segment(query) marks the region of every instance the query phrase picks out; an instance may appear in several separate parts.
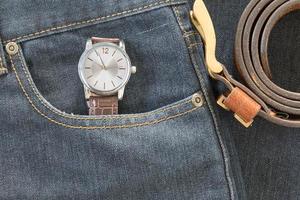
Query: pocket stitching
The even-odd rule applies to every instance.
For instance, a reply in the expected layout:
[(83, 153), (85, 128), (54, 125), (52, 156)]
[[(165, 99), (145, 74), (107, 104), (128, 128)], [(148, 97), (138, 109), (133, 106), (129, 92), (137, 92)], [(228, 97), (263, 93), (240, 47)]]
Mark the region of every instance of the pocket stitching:
[(136, 123), (120, 125), (104, 126), (79, 126), (71, 125), (61, 122), (55, 120), (50, 117), (46, 114), (45, 114), (36, 107), (28, 94), (25, 89), (20, 79), (11, 56), (10, 55), (11, 65), (12, 63), (12, 68), (16, 77), (17, 81), (23, 92), (30, 104), (36, 112), (45, 118), (49, 121), (62, 126), (66, 128), (83, 129), (91, 130), (98, 129), (114, 129), (129, 128), (145, 126), (149, 125), (153, 125), (158, 123), (176, 118), (185, 115), (194, 111), (202, 107), (193, 107), (183, 112), (180, 112), (174, 115), (172, 115), (160, 118), (156, 120), (148, 121), (141, 123)]
[[(229, 198), (233, 200), (235, 198), (233, 186), (232, 187), (233, 183), (229, 170), (230, 168), (228, 162), (228, 154), (224, 146), (224, 143), (220, 134), (219, 126), (213, 109), (212, 110), (212, 106), (208, 100), (208, 105), (212, 118), (213, 123), (215, 126), (216, 135), (218, 139), (220, 148), (222, 151), (222, 155), (224, 163), (224, 172), (226, 177), (229, 193)], [(192, 44), (190, 37), (186, 37), (187, 43), (187, 48), (189, 49), (189, 53), (197, 75), (199, 79), (201, 85), (203, 85), (203, 79), (200, 71), (199, 68), (195, 62), (194, 64), (193, 58), (193, 54), (191, 54), (190, 49), (191, 51), (193, 47), (197, 47), (203, 43), (199, 42), (196, 42)], [(181, 18), (178, 10), (176, 6), (174, 6), (175, 15), (177, 16), (178, 20), (179, 22)], [(202, 86), (204, 98), (209, 100), (207, 91), (204, 86)], [(186, 30), (182, 29), (183, 35), (186, 34)], [(196, 36), (198, 34), (196, 34), (192, 36)]]
[(67, 24), (49, 28), (39, 31), (25, 35), (14, 38), (4, 41), (4, 43), (7, 43), (16, 41), (34, 36), (38, 36), (44, 33), (47, 33), (51, 31), (61, 30), (62, 29), (71, 27), (76, 26), (88, 24), (106, 19), (108, 19), (116, 16), (120, 16), (137, 11), (139, 11), (145, 9), (152, 8), (152, 7), (166, 3), (176, 3), (176, 2), (180, 3), (180, 1), (178, 0), (162, 0), (164, 1), (160, 1), (146, 5), (135, 8), (129, 9), (124, 11), (111, 14), (105, 16), (101, 16), (96, 18), (92, 18), (92, 19), (75, 22)]
[[(20, 52), (18, 52), (18, 56), (20, 60), (22, 67), (23, 70), (32, 90), (37, 98), (38, 98), (40, 103), (41, 103), (47, 108), (54, 113), (62, 117), (71, 119), (80, 120), (86, 120), (84, 121), (91, 120), (105, 120), (114, 119), (131, 118), (129, 119), (146, 117), (152, 115), (170, 110), (177, 108), (186, 104), (191, 103), (191, 99), (189, 99), (185, 101), (166, 108), (158, 109), (157, 110), (144, 113), (136, 114), (129, 114), (126, 116), (121, 115), (113, 116), (106, 116), (105, 118), (87, 117), (78, 116), (74, 116), (67, 114), (64, 113), (60, 111), (56, 111), (43, 101), (42, 97), (39, 91), (36, 89), (32, 80), (29, 76), (28, 71), (25, 66), (24, 60), (21, 56)], [(11, 63), (14, 63), (11, 56), (10, 59)], [(21, 48), (19, 45), (19, 49)]]

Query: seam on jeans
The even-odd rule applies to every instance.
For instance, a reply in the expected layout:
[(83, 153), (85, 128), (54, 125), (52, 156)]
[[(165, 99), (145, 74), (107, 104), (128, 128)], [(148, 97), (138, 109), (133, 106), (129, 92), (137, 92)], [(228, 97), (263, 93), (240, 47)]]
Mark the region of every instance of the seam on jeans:
[(32, 33), (14, 38), (4, 41), (4, 43), (12, 42), (15, 41), (34, 36), (36, 36), (53, 31), (60, 30), (66, 28), (70, 28), (70, 27), (82, 25), (87, 24), (91, 24), (91, 23), (107, 19), (118, 16), (122, 16), (126, 14), (151, 8), (155, 6), (167, 3), (177, 3), (175, 2), (181, 3), (181, 1), (175, 0), (162, 0), (164, 1), (160, 1), (146, 5), (134, 8), (129, 9), (121, 12), (118, 12), (108, 15), (90, 19), (89, 20), (79, 21), (58, 26), (49, 28)]
[[(215, 128), (216, 134), (218, 139), (222, 154), (224, 165), (225, 170), (224, 172), (226, 177), (228, 190), (229, 190), (229, 198), (233, 200), (235, 199), (234, 195), (232, 179), (231, 179), (229, 171), (229, 163), (226, 150), (221, 136), (219, 126), (217, 122), (217, 119), (214, 112), (212, 105), (209, 100), (210, 100), (207, 90), (206, 91), (204, 80), (199, 69), (198, 70), (198, 65), (192, 60), (195, 60), (194, 56), (188, 50), (190, 57), (191, 61), (193, 65), (199, 80), (200, 85), (203, 92), (204, 98), (206, 99), (210, 113), (211, 113), (212, 120)], [(182, 24), (182, 19), (176, 6), (173, 6), (175, 15), (177, 17), (179, 25), (182, 30), (183, 34), (183, 36), (186, 32), (183, 28)], [(186, 37), (186, 42), (187, 48), (192, 45), (189, 37)], [(198, 45), (194, 45), (195, 48)]]
[(187, 40), (187, 43), (191, 43), (190, 40), (190, 36), (195, 34), (191, 34), (193, 33), (197, 33), (195, 31), (193, 32), (194, 31), (187, 32), (184, 28), (183, 23), (183, 19), (180, 14), (177, 6), (173, 6), (174, 10), (174, 13), (176, 17), (181, 30), (183, 32), (182, 36), (183, 34), (183, 38)]
[[(139, 35), (147, 33), (161, 28), (169, 25), (169, 23), (167, 23), (157, 26), (151, 28), (140, 32), (137, 32), (136, 35)], [(171, 24), (170, 26), (172, 26)]]
[[(211, 103), (209, 100), (209, 95), (207, 91), (203, 85), (202, 91), (207, 102), (208, 100), (209, 102), (207, 103), (211, 114), (217, 135), (219, 142), (220, 148), (221, 146), (224, 161), (226, 178), (227, 178), (229, 191), (230, 193), (230, 199), (234, 200), (235, 199), (234, 195), (232, 179), (231, 180), (229, 169), (229, 159), (226, 154), (225, 152), (227, 152), (225, 148), (224, 142), (222, 140), (221, 134), (217, 119), (214, 112), (213, 107)], [(200, 67), (196, 64), (194, 64), (196, 72), (199, 78), (200, 82), (204, 85), (204, 81), (200, 71), (198, 68)], [(198, 45), (194, 45), (193, 47), (198, 47)], [(195, 59), (193, 55), (190, 56), (193, 57)], [(204, 62), (203, 65), (205, 65)]]
[(188, 37), (194, 35), (199, 35), (199, 33), (194, 31), (190, 31), (192, 32), (185, 32), (185, 34), (183, 34), (183, 37)]
[(180, 16), (178, 8), (175, 6), (173, 6), (175, 14), (176, 17), (180, 28), (184, 34), (188, 35), (189, 33), (190, 32), (186, 32), (183, 25), (183, 20)]
[(199, 45), (202, 45), (204, 43), (192, 43), (194, 44), (190, 44), (188, 47), (188, 48), (192, 48)]
[(194, 111), (202, 107), (193, 107), (183, 112), (180, 112), (174, 115), (172, 115), (160, 118), (156, 120), (148, 121), (141, 123), (136, 123), (120, 125), (102, 126), (78, 126), (72, 125), (57, 121), (53, 119), (46, 114), (41, 111), (36, 107), (28, 94), (25, 89), (20, 79), (11, 56), (9, 56), (11, 61), (12, 68), (15, 74), (18, 83), (25, 96), (30, 104), (36, 112), (45, 118), (49, 121), (58, 125), (60, 125), (66, 128), (81, 129), (86, 129), (90, 130), (97, 129), (114, 129), (129, 128), (145, 126), (153, 125), (158, 123), (176, 118), (185, 115)]
[[(44, 102), (41, 96), (34, 86), (34, 84), (29, 76), (28, 71), (25, 66), (24, 62), (26, 62), (22, 58), (20, 54), (20, 52), (18, 52), (18, 56), (20, 61), (27, 80), (29, 83), (30, 87), (39, 101), (41, 103), (47, 108), (54, 113), (62, 117), (67, 118), (79, 120), (101, 120), (118, 119), (125, 118), (129, 119), (146, 117), (150, 115), (155, 115), (153, 114), (161, 113), (166, 111), (175, 109), (183, 105), (191, 103), (191, 99), (182, 102), (169, 107), (163, 108), (145, 113), (137, 114), (130, 114), (126, 116), (121, 115), (113, 116), (107, 116), (103, 118), (90, 117), (86, 117), (67, 115), (61, 112), (57, 111), (52, 108), (47, 104)], [(10, 57), (12, 64), (13, 62), (12, 57)]]
[[(0, 56), (0, 69), (5, 70), (6, 70), (8, 69), (4, 67), (4, 63), (2, 58)], [(0, 74), (0, 76), (2, 75), (4, 74)]]
[[(6, 65), (5, 64), (6, 61), (5, 60), (4, 51), (3, 53), (4, 49), (1, 49), (0, 52), (0, 76), (1, 76), (8, 73), (8, 70)], [(0, 44), (3, 48), (2, 38), (0, 38)]]

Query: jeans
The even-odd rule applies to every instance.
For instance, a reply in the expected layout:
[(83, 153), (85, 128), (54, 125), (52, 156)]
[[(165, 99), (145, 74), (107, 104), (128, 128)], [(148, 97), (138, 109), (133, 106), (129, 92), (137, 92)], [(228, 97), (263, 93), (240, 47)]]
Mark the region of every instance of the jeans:
[[(2, 199), (228, 199), (235, 198), (236, 194), (227, 152), (216, 124), (216, 120), (209, 102), (205, 100), (208, 96), (200, 86), (205, 84), (200, 71), (205, 67), (198, 55), (202, 48), (198, 33), (194, 31), (187, 14), (191, 4), (182, 0), (147, 1), (143, 0), (113, 2), (109, 1), (56, 1), (38, 2), (17, 0), (2, 6), (1, 18), (3, 22), (1, 29), (2, 43), (17, 42), (19, 50), (17, 54), (8, 56), (6, 52), (2, 53), (10, 73), (1, 77), (1, 157), (1, 177), (0, 195)], [(132, 78), (126, 88), (124, 99), (120, 103), (120, 115), (112, 116), (88, 116), (82, 85), (78, 77), (77, 66), (78, 60), (84, 49), (86, 40), (93, 36), (122, 38), (125, 42), (127, 51), (138, 71)], [(194, 93), (199, 93), (203, 99), (203, 105), (199, 107), (194, 106), (191, 100)]]
[[(0, 77), (0, 199), (168, 199), (286, 199), (296, 199), (300, 197), (299, 182), (299, 137), (296, 130), (279, 127), (258, 119), (250, 130), (246, 130), (227, 113), (216, 106), (215, 97), (223, 88), (209, 78), (205, 66), (203, 56), (203, 44), (199, 34), (193, 27), (189, 18), (189, 12), (193, 4), (193, 0), (117, 0), (113, 1), (95, 0), (37, 1), (29, 0), (12, 0), (8, 2), (0, 2), (0, 28), (2, 64), (8, 69), (8, 73)], [(105, 37), (117, 37), (125, 40), (126, 50), (137, 70), (137, 74), (132, 76), (125, 90), (124, 99), (119, 102), (119, 114), (114, 116), (89, 116), (84, 96), (83, 87), (78, 75), (77, 66), (79, 58), (85, 47), (86, 40), (92, 36)], [(242, 0), (237, 4), (232, 0), (224, 2), (217, 0), (206, 2), (216, 24), (219, 44), (218, 48), (219, 56), (230, 68), (237, 75), (231, 61), (234, 23), (228, 23), (234, 14), (236, 20), (247, 2)], [(5, 49), (7, 42), (15, 42), (18, 46), (18, 52), (10, 56)], [(204, 103), (197, 107), (192, 101), (194, 93), (200, 94)], [(221, 16), (221, 11), (228, 12)]]

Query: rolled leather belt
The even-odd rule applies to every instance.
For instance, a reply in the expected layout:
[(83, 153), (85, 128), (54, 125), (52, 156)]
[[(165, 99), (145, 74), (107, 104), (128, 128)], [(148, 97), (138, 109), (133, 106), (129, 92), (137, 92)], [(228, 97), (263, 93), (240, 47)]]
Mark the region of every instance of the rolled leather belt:
[(247, 84), (256, 95), (259, 98), (268, 105), (268, 106), (259, 112), (259, 115), (271, 121), (285, 126), (300, 127), (300, 93), (292, 92), (284, 89), (275, 84), (271, 79), (271, 72), (268, 60), (268, 43), (270, 34), (273, 28), (280, 19), (287, 14), (293, 11), (300, 9), (300, 0), (252, 0), (245, 9), (240, 19), (236, 33), (235, 50), (235, 57), (236, 65), (241, 75)]
[(191, 15), (192, 21), (201, 34), (205, 44), (206, 58), (206, 62), (209, 73), (213, 78), (223, 82), (227, 86), (230, 91), (228, 95), (223, 95), (218, 99), (218, 104), (227, 109), (235, 112), (236, 118), (247, 127), (252, 123), (252, 119), (257, 115), (277, 124), (289, 127), (300, 127), (300, 93), (289, 91), (282, 88), (275, 84), (271, 79), (271, 72), (268, 60), (268, 43), (270, 34), (273, 28), (280, 19), (291, 12), (300, 9), (300, 0), (253, 0), (248, 4), (239, 21), (236, 34), (235, 49), (235, 61), (237, 68), (248, 87), (232, 78), (225, 66), (215, 61), (211, 61), (214, 57), (215, 38), (210, 36), (215, 34), (211, 20), (203, 2), (200, 0), (196, 0)]

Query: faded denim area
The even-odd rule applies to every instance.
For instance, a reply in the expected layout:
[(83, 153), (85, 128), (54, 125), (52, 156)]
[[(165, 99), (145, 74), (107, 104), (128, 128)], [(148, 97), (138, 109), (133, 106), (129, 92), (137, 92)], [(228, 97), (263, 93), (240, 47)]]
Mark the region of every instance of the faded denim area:
[[(0, 31), (3, 47), (10, 41), (17, 42), (20, 51), (15, 55), (10, 56), (3, 51), (3, 60), (7, 62), (9, 73), (0, 77), (0, 178), (0, 199), (165, 199), (237, 199), (242, 192), (242, 186), (237, 159), (229, 155), (234, 149), (230, 142), (230, 151), (226, 149), (213, 109), (210, 93), (207, 88), (209, 82), (202, 59), (202, 44), (189, 19), (190, 3), (183, 0), (87, 1), (83, 0), (61, 1), (12, 1), (0, 3)], [(106, 37), (119, 37), (125, 40), (127, 50), (132, 62), (137, 68), (137, 73), (131, 79), (125, 91), (124, 100), (120, 102), (120, 115), (99, 117), (86, 115), (87, 109), (83, 93), (83, 88), (78, 76), (77, 67), (79, 58), (84, 49), (86, 40), (91, 36)], [(203, 97), (203, 105), (197, 107), (192, 102), (192, 95), (197, 92)], [(231, 164), (232, 159), (237, 161)]]
[[(281, 127), (270, 123), (262, 119), (256, 119), (252, 127), (248, 129), (243, 128), (237, 121), (233, 119), (232, 114), (223, 110), (218, 108), (217, 112), (219, 115), (224, 135), (233, 135), (241, 165), (246, 191), (247, 191), (248, 199), (253, 200), (261, 199), (266, 200), (293, 200), (300, 199), (300, 130), (298, 129)], [(299, 84), (300, 70), (299, 66), (300, 60), (300, 12), (296, 11), (284, 17), (275, 27), (271, 34), (269, 48), (269, 60), (274, 82), (282, 87), (293, 91), (300, 92)], [(218, 57), (230, 70), (235, 77), (242, 81), (234, 65), (233, 54), (234, 43), (236, 27), (240, 16), (246, 6), (250, 2), (247, 0), (215, 0), (211, 1), (205, 1), (214, 22), (217, 34), (218, 46)], [(219, 83), (213, 82), (212, 86), (215, 88), (215, 94), (220, 93)]]

